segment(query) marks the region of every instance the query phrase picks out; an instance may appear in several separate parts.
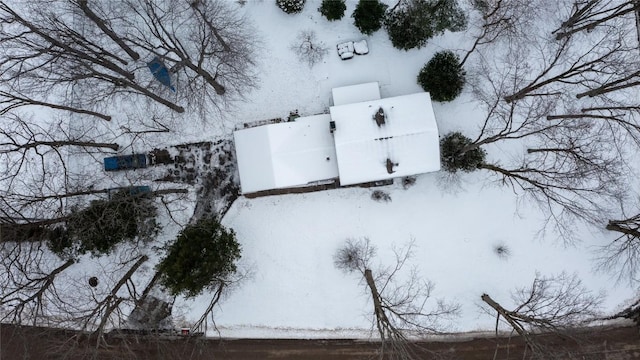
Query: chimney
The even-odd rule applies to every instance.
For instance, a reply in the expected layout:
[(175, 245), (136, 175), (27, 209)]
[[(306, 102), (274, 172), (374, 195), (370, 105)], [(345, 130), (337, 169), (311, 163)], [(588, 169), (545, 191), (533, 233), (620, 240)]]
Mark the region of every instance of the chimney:
[(384, 111), (382, 107), (380, 107), (376, 113), (373, 117), (373, 118), (376, 122), (379, 128), (380, 127), (385, 124), (385, 115)]
[(398, 165), (397, 163), (393, 163), (388, 157), (386, 160), (386, 168), (388, 173), (391, 174), (395, 172), (393, 169), (393, 167)]

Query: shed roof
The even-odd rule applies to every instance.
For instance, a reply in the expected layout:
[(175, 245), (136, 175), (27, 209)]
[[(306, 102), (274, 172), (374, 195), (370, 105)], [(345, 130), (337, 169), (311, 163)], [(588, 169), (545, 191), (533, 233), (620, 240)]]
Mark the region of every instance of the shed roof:
[(328, 127), (332, 117), (326, 114), (298, 118), (293, 122), (286, 122), (239, 130), (234, 133), (236, 152), (242, 191), (248, 193), (272, 189), (300, 186), (319, 181), (338, 177), (338, 172), (334, 142)]
[(335, 106), (373, 100), (377, 100), (381, 98), (379, 90), (379, 86), (378, 82), (367, 83), (342, 87), (332, 89), (333, 104)]

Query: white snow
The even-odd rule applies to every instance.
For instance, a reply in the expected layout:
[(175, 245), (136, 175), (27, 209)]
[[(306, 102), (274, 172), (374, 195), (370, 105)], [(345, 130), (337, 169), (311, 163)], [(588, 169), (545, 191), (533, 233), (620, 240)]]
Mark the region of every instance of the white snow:
[(349, 104), (373, 100), (377, 100), (381, 98), (378, 81), (367, 83), (340, 87), (332, 89), (332, 97), (334, 106)]
[(353, 43), (354, 45), (354, 52), (358, 55), (364, 55), (368, 54), (369, 51), (367, 41), (363, 39), (364, 40), (357, 41)]
[(353, 58), (354, 54), (354, 45), (352, 41), (348, 41), (348, 42), (341, 43), (337, 45), (337, 50), (338, 54), (342, 60), (347, 60)]
[[(336, 124), (334, 135), (341, 185), (347, 185), (375, 181), (435, 171), (440, 170), (439, 136), (435, 117), (428, 92), (407, 95), (330, 107), (331, 118)], [(385, 123), (378, 126), (373, 117), (380, 108), (384, 110)], [(389, 173), (386, 164), (388, 158), (394, 164), (393, 173)]]
[[(215, 309), (214, 320), (222, 337), (373, 337), (371, 298), (357, 274), (344, 274), (333, 266), (333, 255), (347, 238), (369, 237), (379, 251), (373, 265), (393, 265), (393, 248), (415, 239), (415, 252), (406, 269), (415, 266), (421, 277), (435, 282), (433, 298), (461, 303), (461, 316), (451, 324), (450, 331), (493, 330), (496, 318), (481, 311), (480, 295), (487, 293), (506, 307), (512, 306), (510, 291), (528, 286), (537, 272), (549, 276), (563, 271), (577, 273), (591, 291), (607, 291), (606, 311), (610, 312), (636, 292), (629, 285), (612, 282), (610, 274), (593, 270), (598, 247), (613, 240), (611, 234), (581, 226), (581, 242), (566, 248), (539, 233), (544, 220), (534, 205), (524, 200), (507, 187), (491, 185), (494, 178), (480, 171), (460, 176), (460, 183), (452, 183), (440, 173), (418, 175), (416, 185), (406, 190), (398, 184), (380, 188), (392, 197), (391, 203), (373, 202), (370, 189), (348, 188), (305, 194), (275, 196), (253, 199), (239, 198), (222, 222), (235, 230), (242, 247), (241, 267), (250, 276), (227, 294)], [(264, 42), (257, 60), (260, 88), (248, 94), (225, 118), (211, 118), (207, 124), (168, 117), (173, 132), (122, 136), (122, 126), (137, 129), (139, 124), (129, 124), (126, 116), (99, 126), (105, 138), (115, 138), (123, 146), (119, 153), (144, 152), (182, 143), (230, 137), (235, 126), (243, 121), (279, 117), (297, 108), (301, 114), (318, 114), (330, 108), (331, 90), (349, 85), (377, 82), (381, 86), (377, 98), (370, 98), (372, 87), (358, 88), (365, 102), (331, 107), (331, 117), (336, 120), (335, 147), (329, 128), (330, 115), (311, 116), (291, 122), (237, 131), (235, 137), (243, 192), (300, 185), (340, 175), (344, 183), (439, 170), (438, 135), (459, 130), (471, 137), (477, 136), (484, 114), (468, 92), (451, 103), (431, 103), (415, 81), (420, 69), (436, 51), (451, 49), (461, 54), (473, 43), (468, 33), (447, 34), (431, 39), (424, 49), (401, 51), (393, 48), (384, 30), (365, 37), (373, 52), (348, 62), (333, 54), (312, 68), (296, 60), (288, 46), (300, 30), (314, 29), (324, 44), (335, 44), (362, 37), (350, 18), (357, 1), (348, 1), (344, 19), (330, 23), (317, 12), (319, 1), (308, 0), (301, 14), (287, 15), (271, 1), (250, 1), (241, 9), (255, 24)], [(108, 186), (146, 185), (167, 169), (153, 168), (105, 175), (101, 167), (102, 152), (92, 158), (78, 159), (77, 167)], [(161, 217), (164, 228), (157, 245), (170, 241), (191, 216), (196, 194), (192, 190), (186, 199), (175, 199)], [(176, 326), (191, 326), (202, 314), (212, 297), (208, 292), (194, 299), (177, 298), (174, 308)], [(77, 280), (103, 271), (112, 283), (118, 278), (92, 259), (73, 266)], [(509, 146), (520, 147), (516, 140), (513, 145), (487, 145), (488, 158), (497, 162), (508, 162), (512, 156)], [(381, 105), (389, 117), (380, 129), (371, 117)], [(149, 249), (150, 259), (142, 276), (152, 276), (159, 254)], [(512, 254), (503, 260), (494, 253), (495, 245), (506, 245)], [(393, 174), (387, 174), (384, 160), (389, 156), (397, 165)], [(184, 186), (163, 183), (158, 188)], [(207, 335), (218, 335), (210, 327)]]
[(325, 114), (306, 117), (299, 117), (295, 121), (272, 124), (235, 131), (234, 135), (241, 186), (243, 193), (248, 193), (271, 189), (293, 187), (338, 177), (335, 149), (329, 128), (330, 116)]

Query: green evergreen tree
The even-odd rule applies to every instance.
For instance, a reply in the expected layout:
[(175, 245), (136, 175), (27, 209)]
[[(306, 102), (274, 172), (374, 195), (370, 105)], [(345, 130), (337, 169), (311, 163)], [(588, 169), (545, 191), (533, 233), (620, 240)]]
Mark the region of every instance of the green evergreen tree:
[(116, 245), (125, 241), (136, 241), (147, 242), (154, 239), (160, 228), (156, 221), (157, 209), (150, 199), (143, 195), (131, 196), (126, 190), (121, 193), (115, 194), (111, 200), (96, 200), (91, 202), (89, 206), (83, 209), (72, 211), (66, 222), (66, 229), (55, 229), (50, 235), (48, 245), (51, 250), (61, 256), (72, 258), (89, 252), (95, 256), (108, 254)]
[(396, 6), (387, 12), (384, 23), (386, 29), (394, 47), (404, 50), (423, 47), (430, 38), (442, 34), (445, 30), (456, 31), (462, 31), (466, 26), (466, 16), (458, 4), (456, 0), (404, 0), (399, 2)]
[[(467, 25), (467, 17), (466, 15), (458, 3), (458, 0), (429, 0), (430, 5), (431, 17), (434, 28), (434, 36), (441, 34), (446, 30), (453, 31), (451, 32), (463, 31)], [(422, 0), (413, 0), (416, 1), (424, 1)]]
[(321, 5), (317, 10), (330, 21), (339, 20), (343, 17), (345, 12), (346, 8), (345, 0), (323, 0)]
[(216, 218), (203, 218), (193, 225), (189, 225), (182, 230), (176, 240), (168, 247), (166, 256), (160, 262), (157, 268), (161, 275), (161, 283), (174, 295), (183, 294), (188, 297), (198, 296), (205, 288), (209, 288), (227, 280), (229, 276), (236, 271), (236, 261), (240, 258), (241, 250), (233, 230), (225, 228)]
[(470, 172), (476, 170), (484, 163), (486, 156), (486, 152), (482, 149), (473, 145), (473, 141), (459, 132), (452, 132), (443, 137), (440, 141), (441, 161), (443, 169), (449, 172), (454, 173), (458, 171)]
[(461, 93), (464, 86), (466, 73), (460, 65), (459, 57), (451, 51), (443, 51), (435, 54), (433, 58), (423, 67), (418, 75), (417, 80), (424, 90), (430, 93), (432, 100), (444, 102), (453, 100)]
[(371, 34), (381, 28), (385, 12), (387, 8), (387, 5), (382, 3), (378, 0), (360, 0), (357, 5), (352, 15), (354, 19), (354, 25), (364, 34)]
[(276, 5), (282, 10), (288, 14), (292, 14), (301, 12), (303, 10), (306, 0), (276, 0)]

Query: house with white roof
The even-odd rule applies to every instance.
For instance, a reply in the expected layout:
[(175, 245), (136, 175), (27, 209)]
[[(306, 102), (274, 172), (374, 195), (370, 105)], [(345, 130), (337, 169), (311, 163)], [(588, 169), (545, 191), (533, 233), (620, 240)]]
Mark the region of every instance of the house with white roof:
[(235, 131), (234, 136), (242, 193), (247, 194), (277, 189), (297, 188), (336, 182), (340, 185), (351, 185), (375, 182), (440, 170), (439, 134), (429, 94), (425, 92), (381, 99), (378, 83), (374, 82), (332, 89), (334, 107), (330, 107), (329, 114), (301, 117), (289, 122), (271, 124)]

